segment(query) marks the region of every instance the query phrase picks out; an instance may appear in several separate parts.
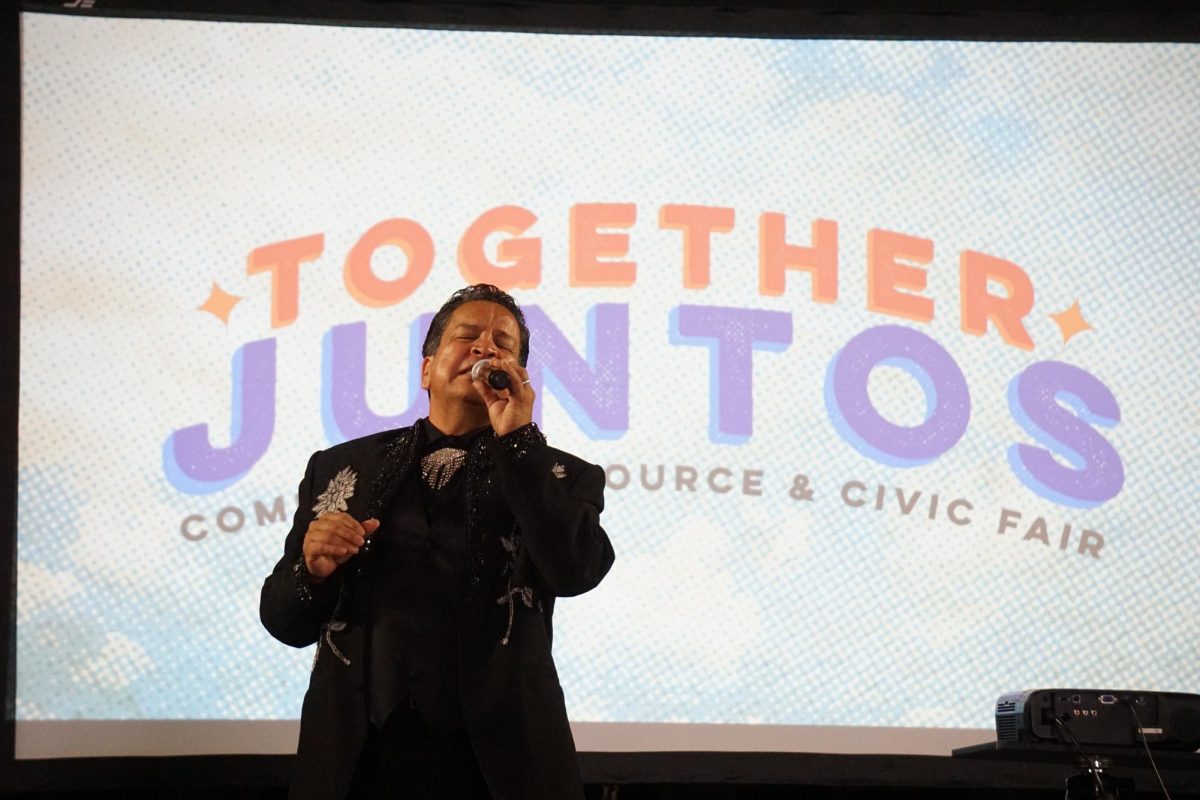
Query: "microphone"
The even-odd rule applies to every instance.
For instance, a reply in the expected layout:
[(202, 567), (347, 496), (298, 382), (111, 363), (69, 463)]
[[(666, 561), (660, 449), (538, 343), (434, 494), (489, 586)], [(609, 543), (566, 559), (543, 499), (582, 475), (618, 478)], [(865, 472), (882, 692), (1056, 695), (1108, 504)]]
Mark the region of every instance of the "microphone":
[(491, 359), (482, 359), (474, 364), (471, 370), (471, 377), (472, 381), (480, 380), (487, 369), (486, 381), (494, 390), (503, 390), (509, 388), (511, 383), (510, 377), (506, 371), (491, 367)]

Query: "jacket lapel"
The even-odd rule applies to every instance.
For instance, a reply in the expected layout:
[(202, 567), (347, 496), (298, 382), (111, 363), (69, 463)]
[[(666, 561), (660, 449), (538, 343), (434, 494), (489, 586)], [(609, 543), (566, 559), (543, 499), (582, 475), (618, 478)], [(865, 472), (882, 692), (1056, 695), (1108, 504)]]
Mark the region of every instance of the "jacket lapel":
[(400, 431), (394, 439), (385, 446), (383, 457), (384, 464), (371, 488), (366, 507), (366, 518), (379, 518), (391, 502), (399, 488), (404, 485), (415, 466), (415, 454), (419, 452), (423, 444), (424, 436), (421, 426), (413, 425)]

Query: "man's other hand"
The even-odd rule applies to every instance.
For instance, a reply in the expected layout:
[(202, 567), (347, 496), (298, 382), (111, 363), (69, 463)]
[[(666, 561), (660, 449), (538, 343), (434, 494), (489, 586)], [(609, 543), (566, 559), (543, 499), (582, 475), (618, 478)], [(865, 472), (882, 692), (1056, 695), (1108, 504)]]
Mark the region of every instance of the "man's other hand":
[(310, 523), (303, 542), (303, 553), (306, 569), (315, 581), (322, 581), (330, 575), (342, 564), (358, 553), (368, 537), (380, 526), (379, 519), (371, 518), (360, 523), (346, 513), (336, 512), (321, 516)]

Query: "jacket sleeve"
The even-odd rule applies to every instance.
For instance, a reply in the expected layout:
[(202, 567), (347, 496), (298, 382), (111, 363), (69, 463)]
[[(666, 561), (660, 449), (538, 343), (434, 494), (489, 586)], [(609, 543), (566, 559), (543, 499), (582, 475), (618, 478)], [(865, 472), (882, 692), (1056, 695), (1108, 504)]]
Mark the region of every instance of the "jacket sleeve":
[(491, 445), (494, 459), (493, 476), (508, 503), (522, 535), (522, 548), (535, 569), (544, 589), (556, 596), (571, 596), (581, 594), (595, 587), (607, 573), (614, 560), (614, 550), (598, 519), (603, 508), (604, 472), (600, 467), (571, 458), (569, 468), (558, 460), (562, 454), (548, 447), (533, 423), (495, 440)]
[(318, 451), (310, 458), (298, 491), (298, 503), (291, 529), (286, 538), (283, 555), (264, 582), (260, 597), (260, 618), (264, 627), (277, 639), (294, 647), (303, 647), (316, 642), (322, 625), (329, 620), (337, 601), (341, 577), (336, 573), (318, 584), (312, 582), (304, 564), (302, 546), (309, 525), (316, 515), (312, 512), (314, 474)]

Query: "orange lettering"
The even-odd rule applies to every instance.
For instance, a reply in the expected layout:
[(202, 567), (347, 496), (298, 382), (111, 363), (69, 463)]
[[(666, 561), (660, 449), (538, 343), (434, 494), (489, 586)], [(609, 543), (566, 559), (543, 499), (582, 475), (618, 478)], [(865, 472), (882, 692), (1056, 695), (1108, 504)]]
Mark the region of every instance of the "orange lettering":
[[(1034, 302), (1034, 290), (1028, 275), (1016, 264), (982, 253), (966, 250), (960, 256), (960, 269), (961, 327), (964, 332), (979, 336), (986, 334), (988, 318), (993, 321), (1003, 340), (1009, 344), (1027, 350), (1033, 350), (1034, 344), (1021, 321), (1032, 309)], [(993, 295), (988, 292), (988, 280), (995, 280), (1005, 287), (1008, 296)]]
[(786, 218), (782, 213), (766, 212), (760, 216), (759, 249), (759, 292), (765, 296), (779, 296), (785, 292), (785, 271), (792, 269), (812, 272), (812, 300), (824, 303), (834, 303), (838, 296), (838, 226), (836, 221), (822, 219), (814, 220), (811, 225), (812, 247), (793, 245), (786, 243)]
[(288, 325), (295, 321), (298, 315), (299, 278), (298, 273), (300, 264), (318, 258), (323, 251), (324, 234), (316, 234), (309, 236), (273, 243), (252, 250), (247, 259), (247, 275), (270, 272), (272, 280), (271, 293), (271, 327), (276, 328)]
[(683, 284), (685, 289), (702, 289), (710, 284), (711, 253), (711, 234), (716, 233), (728, 233), (733, 229), (735, 217), (733, 208), (687, 205), (665, 205), (660, 208), (659, 221), (660, 228), (681, 230), (683, 234)]
[(615, 287), (632, 285), (636, 278), (636, 262), (630, 261), (599, 260), (617, 258), (628, 255), (629, 238), (627, 233), (601, 232), (601, 229), (629, 228), (636, 222), (636, 204), (591, 204), (578, 204), (572, 207), (570, 215), (569, 254), (569, 282), (571, 286)]
[[(434, 244), (428, 232), (419, 224), (411, 220), (395, 218), (380, 222), (368, 229), (347, 254), (343, 272), (344, 281), (348, 291), (360, 304), (370, 307), (384, 307), (398, 303), (410, 295), (430, 273), (434, 256)], [(376, 250), (387, 245), (399, 247), (406, 253), (407, 267), (405, 274), (393, 280), (382, 280), (372, 271), (371, 260)]]
[(461, 238), (458, 253), (458, 262), (460, 271), (468, 283), (490, 283), (506, 291), (516, 288), (531, 289), (539, 286), (541, 265), (541, 241), (537, 238), (507, 238), (498, 243), (496, 251), (497, 263), (490, 261), (483, 250), (487, 237), (498, 232), (516, 236), (523, 233), (538, 221), (536, 215), (520, 206), (501, 206), (486, 211), (475, 220)]
[(933, 241), (926, 239), (880, 229), (870, 229), (867, 238), (867, 305), (869, 310), (886, 313), (920, 322), (929, 322), (935, 316), (933, 299), (899, 291), (898, 289), (921, 291), (926, 288), (927, 276), (926, 270), (898, 260), (903, 259), (923, 264), (931, 263), (933, 256)]

